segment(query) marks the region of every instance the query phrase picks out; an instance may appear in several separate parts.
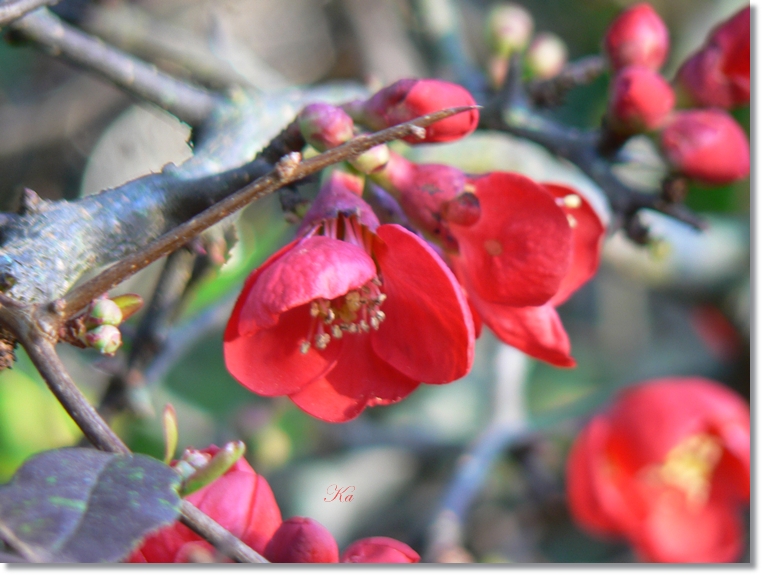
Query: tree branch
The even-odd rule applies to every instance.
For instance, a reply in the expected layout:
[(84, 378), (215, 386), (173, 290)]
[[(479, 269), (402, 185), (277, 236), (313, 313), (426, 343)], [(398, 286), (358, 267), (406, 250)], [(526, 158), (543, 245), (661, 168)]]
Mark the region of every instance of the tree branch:
[(530, 82), (527, 86), (527, 92), (535, 104), (539, 106), (552, 106), (560, 104), (567, 92), (574, 88), (590, 83), (605, 71), (607, 63), (603, 57), (594, 55), (569, 63), (554, 77), (544, 80), (537, 80)]
[(412, 135), (420, 135), (423, 127), (452, 115), (471, 109), (470, 106), (443, 110), (373, 134), (359, 136), (340, 146), (302, 162), (296, 156), (287, 156), (277, 164), (274, 170), (214, 205), (210, 208), (155, 240), (142, 249), (123, 259), (95, 277), (74, 289), (55, 303), (55, 311), (61, 319), (66, 319), (79, 311), (98, 295), (104, 293), (149, 264), (179, 248), (196, 235), (252, 202), (290, 183), (300, 180), (329, 166), (355, 156), (377, 145)]
[(200, 125), (223, 100), (202, 88), (179, 80), (138, 59), (131, 56), (63, 22), (47, 10), (39, 10), (20, 19), (12, 24), (13, 29), (51, 53), (85, 69), (97, 73), (134, 96), (157, 105), (173, 114), (181, 120), (193, 126)]
[(54, 5), (61, 0), (6, 0), (0, 3), (0, 27), (4, 26), (22, 17), (28, 13), (44, 6)]

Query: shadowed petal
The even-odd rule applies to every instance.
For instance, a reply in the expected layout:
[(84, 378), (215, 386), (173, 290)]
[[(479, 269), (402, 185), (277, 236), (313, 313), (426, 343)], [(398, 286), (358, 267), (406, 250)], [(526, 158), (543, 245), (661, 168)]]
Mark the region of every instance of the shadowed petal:
[(388, 224), (379, 227), (377, 233), (381, 241), (376, 243), (373, 252), (379, 264), (384, 284), (383, 289), (388, 296), (382, 307), (386, 317), (379, 330), (371, 335), (373, 349), (381, 358), (412, 379), (428, 383), (446, 383), (462, 377), (470, 370), (473, 360), (474, 328), (470, 310), (462, 289), (448, 267), (424, 241), (398, 225)]

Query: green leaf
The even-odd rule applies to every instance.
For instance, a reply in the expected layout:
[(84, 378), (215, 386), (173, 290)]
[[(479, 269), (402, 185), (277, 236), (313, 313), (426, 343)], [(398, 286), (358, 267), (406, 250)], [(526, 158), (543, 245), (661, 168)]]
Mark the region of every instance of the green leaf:
[(110, 454), (86, 448), (65, 448), (43, 453), (25, 462), (9, 483), (0, 488), (0, 535), (27, 559), (36, 562), (114, 562), (125, 558), (147, 534), (175, 520), (179, 514), (181, 501), (177, 492), (179, 477), (171, 468), (152, 458), (142, 455), (126, 455)]

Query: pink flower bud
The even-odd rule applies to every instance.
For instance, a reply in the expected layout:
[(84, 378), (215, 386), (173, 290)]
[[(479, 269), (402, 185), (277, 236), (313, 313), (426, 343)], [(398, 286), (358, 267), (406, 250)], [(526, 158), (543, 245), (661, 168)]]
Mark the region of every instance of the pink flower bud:
[(338, 547), (336, 542), (328, 530), (314, 519), (301, 517), (292, 517), (282, 523), (273, 535), (265, 550), (264, 555), (268, 560), (274, 563), (337, 563), (339, 556)]
[(352, 120), (346, 112), (340, 108), (324, 103), (316, 103), (306, 106), (297, 117), (299, 128), (306, 142), (318, 150), (323, 151), (339, 146), (352, 138), (354, 125)]
[(748, 6), (714, 29), (703, 47), (682, 65), (677, 76), (677, 87), (688, 102), (694, 106), (717, 107), (729, 109), (748, 104), (750, 97), (750, 9)]
[(527, 52), (525, 61), (528, 69), (532, 76), (541, 79), (547, 79), (556, 76), (563, 68), (567, 61), (568, 53), (566, 45), (561, 38), (554, 34), (549, 32), (542, 32), (535, 37), (530, 46)]
[(614, 70), (618, 70), (629, 65), (642, 65), (656, 70), (661, 67), (665, 60), (669, 49), (669, 35), (666, 26), (660, 17), (648, 3), (640, 3), (630, 7), (619, 15), (610, 26), (604, 38), (604, 50), (608, 57)]
[[(357, 113), (356, 119), (374, 130), (381, 130), (446, 108), (475, 105), (475, 101), (469, 92), (461, 86), (444, 81), (429, 79), (404, 79), (382, 89), (365, 102), (350, 108), (350, 113)], [(446, 142), (459, 139), (473, 132), (477, 127), (479, 116), (477, 109), (472, 109), (436, 122), (425, 128), (425, 137), (421, 139), (412, 136), (404, 139), (412, 144)]]
[(97, 350), (102, 354), (107, 355), (112, 355), (118, 350), (122, 343), (120, 330), (116, 327), (111, 325), (101, 325), (85, 332), (84, 337), (84, 344)]
[(676, 114), (661, 134), (661, 146), (668, 160), (676, 171), (694, 179), (712, 184), (724, 184), (748, 176), (750, 167), (750, 152), (746, 135), (743, 130), (729, 114), (718, 109), (684, 111)]
[(641, 66), (627, 66), (618, 72), (613, 80), (608, 109), (608, 119), (610, 127), (616, 132), (630, 134), (657, 129), (663, 124), (674, 105), (675, 97), (672, 89), (661, 75), (649, 68)]
[(529, 42), (534, 26), (532, 15), (524, 8), (516, 4), (508, 3), (495, 6), (488, 15), (487, 22), (487, 34), (495, 52), (498, 56), (507, 57), (513, 52), (523, 50)]
[(356, 541), (346, 548), (341, 557), (341, 563), (418, 563), (420, 560), (420, 555), (407, 545), (394, 539), (385, 537), (372, 537)]
[(118, 326), (123, 321), (123, 315), (119, 306), (114, 301), (104, 298), (93, 301), (85, 317), (85, 324), (87, 328), (90, 328), (102, 325)]

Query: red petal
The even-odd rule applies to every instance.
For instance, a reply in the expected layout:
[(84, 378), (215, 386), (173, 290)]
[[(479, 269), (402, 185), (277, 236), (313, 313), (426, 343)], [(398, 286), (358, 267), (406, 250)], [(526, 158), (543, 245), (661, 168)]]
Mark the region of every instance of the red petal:
[(605, 448), (606, 424), (604, 419), (598, 415), (580, 433), (575, 440), (568, 457), (566, 471), (566, 486), (569, 509), (575, 520), (592, 533), (603, 536), (618, 536), (623, 534), (621, 525), (607, 511), (600, 501), (597, 483), (594, 479), (600, 460), (601, 454)]
[(473, 361), (474, 333), (473, 320), (463, 291), (453, 274), (439, 256), (421, 239), (398, 225), (388, 224), (379, 227), (377, 233), (380, 240), (374, 246), (373, 252), (379, 264), (384, 284), (382, 289), (388, 296), (382, 307), (386, 317), (379, 330), (371, 335), (373, 350), (389, 364), (414, 380), (430, 383), (446, 383), (464, 376), (470, 369)]
[(528, 178), (517, 174), (495, 172), (474, 180), (482, 214), (478, 222), (471, 226), (450, 225), (453, 235), (457, 238), (461, 256), (466, 266), (466, 272), (477, 295), (485, 300), (512, 306), (536, 306), (547, 302), (557, 291), (569, 268), (571, 257), (571, 231), (565, 216), (549, 192)]
[(743, 549), (743, 537), (739, 518), (736, 509), (719, 501), (710, 501), (705, 505), (691, 505), (682, 492), (673, 488), (662, 488), (654, 491), (649, 498), (649, 514), (638, 531), (634, 535), (634, 546), (646, 561), (684, 563), (703, 563), (730, 562), (738, 559)]
[(487, 302), (471, 296), (472, 304), (484, 322), (500, 340), (518, 349), (531, 356), (559, 367), (573, 367), (577, 364), (570, 354), (570, 343), (562, 323), (555, 309), (550, 305), (531, 307), (515, 307)]
[(420, 555), (407, 545), (394, 539), (386, 537), (371, 537), (356, 541), (346, 548), (341, 557), (340, 563), (419, 563)]
[(370, 337), (364, 334), (345, 334), (342, 340), (344, 344), (342, 352), (335, 367), (325, 376), (311, 383), (298, 392), (290, 395), (295, 404), (310, 415), (329, 422), (343, 422), (355, 418), (366, 406), (381, 405), (397, 402), (411, 393), (420, 383), (407, 377), (379, 358), (371, 348)]
[(305, 305), (280, 315), (278, 323), (271, 328), (252, 331), (245, 335), (235, 333), (235, 323), (231, 320), (225, 334), (223, 347), (226, 366), (229, 372), (244, 386), (256, 393), (267, 396), (276, 396), (294, 393), (310, 382), (326, 374), (335, 364), (343, 344), (343, 340), (332, 340), (324, 351), (319, 351), (313, 346), (305, 353), (301, 353), (300, 344), (308, 335), (312, 319), (309, 313), (309, 307)]
[(256, 281), (251, 286), (240, 309), (239, 332), (244, 335), (249, 331), (273, 326), (281, 313), (308, 303), (318, 298), (333, 299), (361, 286), (376, 275), (376, 267), (369, 255), (361, 248), (347, 242), (323, 236), (313, 236), (298, 242), (276, 260), (266, 262)]
[(563, 198), (570, 195), (577, 196), (581, 202), (580, 206), (572, 208), (565, 205), (560, 206), (566, 215), (572, 217), (574, 224), (571, 229), (572, 235), (572, 248), (571, 265), (556, 294), (551, 298), (550, 303), (555, 307), (563, 303), (580, 287), (596, 274), (599, 264), (605, 229), (599, 217), (588, 201), (582, 195), (571, 188), (563, 185), (547, 183), (541, 184), (556, 198)]

